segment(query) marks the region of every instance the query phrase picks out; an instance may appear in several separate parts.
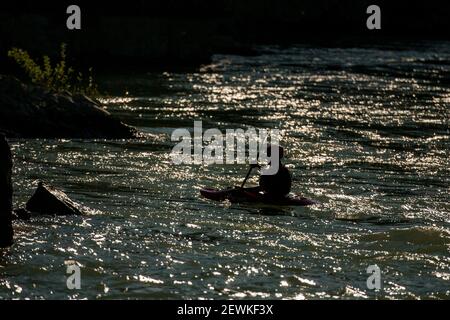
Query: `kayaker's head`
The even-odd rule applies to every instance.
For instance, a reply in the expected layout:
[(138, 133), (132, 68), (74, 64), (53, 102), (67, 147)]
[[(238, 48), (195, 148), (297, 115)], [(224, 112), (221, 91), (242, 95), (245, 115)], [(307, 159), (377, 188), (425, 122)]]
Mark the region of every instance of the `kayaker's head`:
[(280, 160), (284, 158), (284, 148), (278, 145), (274, 144), (267, 144), (267, 155), (268, 157), (272, 157), (272, 149), (274, 152), (274, 156), (276, 153), (275, 147), (276, 148), (278, 149), (278, 159)]
[(267, 149), (259, 154), (259, 161), (263, 163), (267, 163), (267, 166), (261, 168), (261, 175), (273, 175), (277, 173), (281, 163), (281, 160), (284, 156), (284, 150), (281, 146), (274, 144), (267, 144)]

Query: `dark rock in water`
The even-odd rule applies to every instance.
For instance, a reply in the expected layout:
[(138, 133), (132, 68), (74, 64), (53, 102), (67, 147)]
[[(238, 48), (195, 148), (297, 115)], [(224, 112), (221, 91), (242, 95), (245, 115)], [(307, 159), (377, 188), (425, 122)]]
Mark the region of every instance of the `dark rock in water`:
[(18, 209), (14, 209), (13, 212), (13, 220), (29, 220), (31, 217), (32, 213), (24, 208), (20, 208)]
[(4, 135), (0, 133), (0, 247), (6, 247), (13, 244), (13, 236), (14, 234), (12, 226), (12, 193), (13, 193), (11, 176), (12, 174), (12, 157), (9, 145)]
[(39, 182), (37, 189), (33, 195), (26, 204), (26, 209), (34, 214), (49, 215), (79, 215), (87, 213), (89, 209), (84, 207), (72, 200), (63, 192), (49, 185)]
[(24, 84), (14, 77), (0, 75), (0, 132), (4, 132), (8, 137), (51, 138), (133, 138), (136, 134), (136, 130), (113, 117), (97, 103), (83, 95), (73, 95), (69, 93), (53, 93), (40, 87)]

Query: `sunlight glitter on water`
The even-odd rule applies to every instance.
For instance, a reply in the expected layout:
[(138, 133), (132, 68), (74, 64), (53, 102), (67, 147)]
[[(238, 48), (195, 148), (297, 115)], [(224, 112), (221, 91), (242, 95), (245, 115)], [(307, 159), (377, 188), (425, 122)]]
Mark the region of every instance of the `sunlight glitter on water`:
[[(448, 114), (450, 92), (448, 82), (450, 51), (448, 44), (432, 44), (427, 52), (414, 48), (397, 51), (383, 49), (263, 48), (263, 54), (255, 57), (216, 56), (212, 64), (192, 73), (150, 73), (136, 79), (125, 76), (108, 77), (105, 82), (113, 96), (103, 100), (109, 111), (146, 133), (143, 138), (127, 141), (13, 140), (15, 205), (23, 204), (32, 192), (37, 180), (42, 179), (62, 188), (73, 198), (98, 211), (88, 217), (51, 217), (15, 223), (17, 245), (0, 258), (5, 267), (1, 271), (0, 296), (19, 298), (255, 298), (301, 299), (322, 298), (449, 298), (448, 271), (450, 267), (449, 204), (450, 178)], [(282, 130), (287, 153), (286, 161), (294, 177), (292, 191), (320, 201), (319, 205), (308, 208), (270, 208), (212, 202), (199, 197), (199, 189), (203, 186), (221, 188), (240, 184), (247, 169), (244, 165), (172, 166), (169, 153), (173, 145), (169, 137), (174, 128), (192, 128), (194, 120), (203, 120), (204, 127), (237, 128), (278, 128)], [(65, 286), (65, 263), (69, 259), (82, 264), (83, 291), (71, 293)], [(383, 272), (383, 291), (376, 295), (366, 287), (368, 265), (377, 263)]]

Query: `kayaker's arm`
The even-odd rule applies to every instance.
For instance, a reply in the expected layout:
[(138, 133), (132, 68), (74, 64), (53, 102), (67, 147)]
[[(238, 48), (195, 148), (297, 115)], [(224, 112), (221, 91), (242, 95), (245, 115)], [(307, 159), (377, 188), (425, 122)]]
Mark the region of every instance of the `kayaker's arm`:
[(253, 168), (257, 168), (261, 167), (257, 164), (251, 164), (248, 171), (246, 176), (241, 186), (241, 188), (243, 188), (251, 173), (253, 169)]

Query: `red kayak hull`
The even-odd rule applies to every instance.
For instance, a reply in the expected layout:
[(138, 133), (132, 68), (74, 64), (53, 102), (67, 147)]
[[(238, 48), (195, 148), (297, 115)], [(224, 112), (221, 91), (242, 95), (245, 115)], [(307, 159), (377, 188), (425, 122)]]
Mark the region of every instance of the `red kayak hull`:
[(313, 200), (303, 197), (296, 195), (289, 195), (282, 199), (269, 197), (259, 192), (254, 188), (231, 188), (223, 190), (214, 189), (210, 188), (204, 188), (200, 190), (202, 196), (208, 199), (218, 201), (223, 201), (227, 200), (233, 203), (259, 203), (268, 205), (285, 206), (306, 206), (316, 204), (317, 202)]

